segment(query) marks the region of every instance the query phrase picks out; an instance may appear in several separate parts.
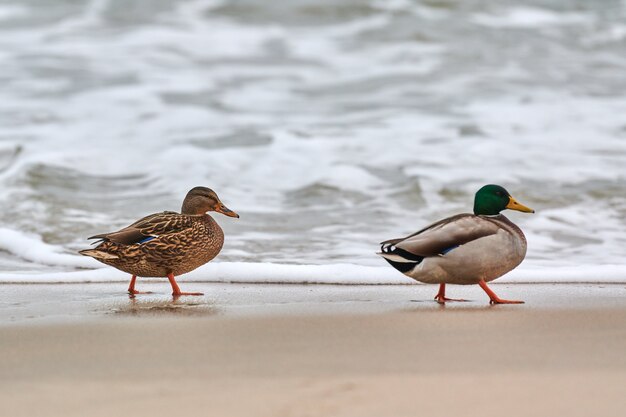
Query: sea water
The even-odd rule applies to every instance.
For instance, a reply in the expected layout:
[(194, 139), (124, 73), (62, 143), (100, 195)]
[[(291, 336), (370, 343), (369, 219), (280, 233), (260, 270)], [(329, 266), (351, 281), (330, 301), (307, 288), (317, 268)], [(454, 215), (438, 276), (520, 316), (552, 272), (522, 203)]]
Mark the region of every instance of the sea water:
[(242, 215), (238, 220), (215, 214), (227, 237), (218, 259), (189, 275), (190, 279), (223, 281), (411, 283), (374, 254), (380, 241), (409, 234), (442, 217), (471, 210), (474, 191), (486, 183), (502, 184), (521, 202), (536, 209), (537, 214), (506, 212), (525, 232), (530, 246), (525, 262), (507, 280), (626, 280), (626, 76), (626, 2), (461, 0), (404, 1), (258, 0), (222, 1), (0, 0), (0, 278), (4, 281), (67, 281), (124, 280), (126, 275), (77, 254), (92, 234), (116, 230), (151, 212), (179, 209), (185, 193), (195, 185), (212, 187), (228, 207)]

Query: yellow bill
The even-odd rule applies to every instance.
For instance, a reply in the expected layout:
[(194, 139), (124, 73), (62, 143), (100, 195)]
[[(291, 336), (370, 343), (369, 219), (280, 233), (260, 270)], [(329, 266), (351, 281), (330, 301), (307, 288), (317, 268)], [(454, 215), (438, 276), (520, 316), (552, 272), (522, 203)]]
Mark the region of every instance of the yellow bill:
[(514, 199), (513, 197), (509, 196), (509, 202), (506, 206), (507, 210), (508, 209), (529, 213), (535, 213), (535, 210), (532, 209), (526, 206), (521, 204)]

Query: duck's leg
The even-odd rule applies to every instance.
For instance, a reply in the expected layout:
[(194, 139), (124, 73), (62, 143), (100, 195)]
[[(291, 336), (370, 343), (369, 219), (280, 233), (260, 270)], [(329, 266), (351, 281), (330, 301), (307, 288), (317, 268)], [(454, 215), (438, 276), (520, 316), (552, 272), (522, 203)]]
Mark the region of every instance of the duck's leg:
[(490, 304), (523, 304), (524, 302), (525, 301), (511, 300), (507, 300), (501, 299), (489, 288), (484, 280), (480, 280), (479, 283), (480, 287), (485, 291), (490, 298)]
[(132, 275), (128, 290), (128, 293), (131, 295), (142, 294), (150, 294), (153, 292), (142, 292), (135, 290), (136, 276), (137, 275)]
[(443, 304), (448, 301), (453, 301), (464, 302), (468, 300), (463, 299), (454, 299), (446, 298), (445, 295), (445, 283), (441, 283), (439, 288), (439, 292), (437, 294), (434, 299), (438, 302), (438, 303)]
[(203, 293), (195, 292), (181, 292), (179, 287), (175, 280), (175, 276), (171, 273), (167, 275), (167, 276), (172, 287), (173, 292), (172, 293), (173, 296), (176, 297), (184, 295), (199, 296), (204, 295)]

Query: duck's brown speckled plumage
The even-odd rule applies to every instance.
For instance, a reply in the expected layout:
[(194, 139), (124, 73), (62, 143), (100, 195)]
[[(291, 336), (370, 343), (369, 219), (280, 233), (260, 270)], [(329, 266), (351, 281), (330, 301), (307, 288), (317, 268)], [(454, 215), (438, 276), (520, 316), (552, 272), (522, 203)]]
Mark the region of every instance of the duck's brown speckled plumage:
[(213, 218), (205, 213), (209, 211), (218, 212), (230, 217), (240, 217), (225, 206), (214, 191), (205, 187), (195, 187), (189, 191), (183, 202), (181, 213), (167, 211), (149, 215), (118, 231), (93, 236), (89, 239), (99, 239), (98, 245), (94, 248), (80, 251), (81, 254), (92, 257), (101, 262), (133, 275), (128, 292), (133, 295), (139, 293), (135, 288), (135, 277), (168, 277), (172, 286), (174, 295), (201, 295), (201, 293), (184, 293), (180, 291), (174, 277), (191, 271), (208, 262), (218, 255), (224, 243), (223, 231)]
[[(224, 240), (224, 235), (222, 230), (215, 220), (207, 214), (197, 215), (186, 215), (173, 212), (164, 212), (148, 216), (117, 232), (93, 236), (104, 240), (93, 250), (110, 254), (111, 257), (98, 257), (99, 261), (131, 274), (144, 277), (165, 277), (169, 274), (181, 275), (193, 270), (215, 258), (222, 248)], [(143, 243), (139, 242), (151, 236), (157, 236), (152, 239)]]

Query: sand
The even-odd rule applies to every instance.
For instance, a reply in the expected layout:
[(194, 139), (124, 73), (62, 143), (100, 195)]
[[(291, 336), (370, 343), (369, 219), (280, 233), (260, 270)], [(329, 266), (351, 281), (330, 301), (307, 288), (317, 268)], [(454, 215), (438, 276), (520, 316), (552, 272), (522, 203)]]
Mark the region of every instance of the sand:
[[(471, 302), (442, 308), (429, 301), (433, 287), (419, 286), (342, 287), (330, 286), (232, 286), (222, 284), (212, 287), (211, 303), (179, 300), (177, 304), (158, 294), (144, 300), (130, 300), (114, 290), (119, 286), (49, 287), (47, 292), (59, 298), (45, 302), (32, 295), (31, 305), (46, 317), (24, 317), (17, 306), (0, 308), (0, 399), (4, 416), (166, 416), (187, 414), (209, 416), (518, 416), (623, 416), (626, 403), (626, 301), (624, 285), (495, 286), (494, 290), (507, 296), (526, 295), (527, 305), (488, 307), (480, 293), (464, 287), (455, 295), (474, 296)], [(4, 286), (4, 295), (45, 293), (45, 286)], [(100, 304), (88, 294), (102, 292)], [(63, 298), (80, 300), (74, 306)]]

